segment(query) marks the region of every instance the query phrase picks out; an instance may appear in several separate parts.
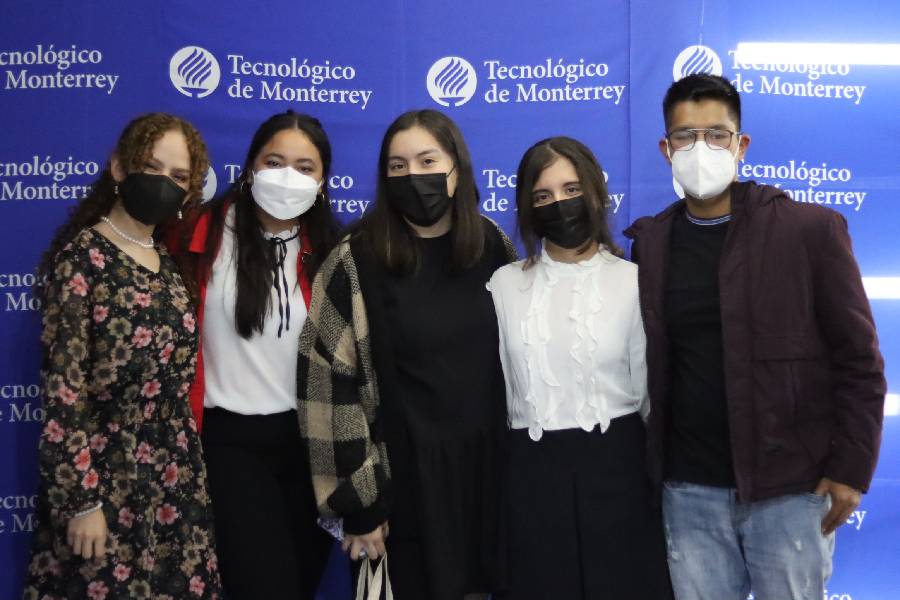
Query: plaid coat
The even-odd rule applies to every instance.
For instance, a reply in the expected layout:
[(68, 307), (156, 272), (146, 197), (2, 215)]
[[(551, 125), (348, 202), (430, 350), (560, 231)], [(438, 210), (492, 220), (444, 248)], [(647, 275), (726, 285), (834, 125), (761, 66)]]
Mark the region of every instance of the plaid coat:
[[(372, 356), (372, 339), (356, 261), (347, 235), (331, 253), (319, 269), (314, 282), (309, 312), (301, 335), (298, 363), (298, 411), (301, 433), (308, 445), (314, 490), (319, 511), (322, 517), (343, 517), (345, 532), (357, 534), (368, 533), (386, 520), (388, 515), (391, 476), (380, 413), (379, 391)], [(516, 250), (506, 235), (493, 223), (508, 260), (516, 260)]]

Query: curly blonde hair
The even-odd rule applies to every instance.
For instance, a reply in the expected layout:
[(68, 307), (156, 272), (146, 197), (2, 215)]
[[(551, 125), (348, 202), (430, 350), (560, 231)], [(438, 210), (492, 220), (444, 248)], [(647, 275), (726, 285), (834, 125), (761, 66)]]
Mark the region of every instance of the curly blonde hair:
[[(168, 131), (179, 131), (185, 136), (190, 157), (190, 177), (188, 191), (189, 204), (186, 209), (194, 208), (201, 202), (203, 184), (209, 163), (206, 145), (196, 128), (184, 119), (167, 113), (149, 113), (136, 118), (127, 125), (120, 136), (113, 154), (118, 160), (123, 170), (128, 173), (141, 171), (147, 160), (151, 157), (154, 144)], [(37, 269), (37, 293), (41, 297), (45, 278), (51, 274), (56, 255), (67, 244), (83, 229), (95, 225), (101, 218), (109, 213), (118, 198), (115, 189), (116, 183), (112, 175), (110, 161), (99, 178), (91, 187), (91, 191), (72, 209), (68, 218), (57, 230)], [(157, 240), (166, 239), (174, 224), (166, 222), (158, 226), (153, 234)]]

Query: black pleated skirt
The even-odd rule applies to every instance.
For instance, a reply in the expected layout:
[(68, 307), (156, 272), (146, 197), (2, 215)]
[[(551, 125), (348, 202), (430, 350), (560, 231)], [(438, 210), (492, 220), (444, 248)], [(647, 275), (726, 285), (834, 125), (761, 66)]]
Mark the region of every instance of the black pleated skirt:
[(591, 433), (576, 429), (544, 432), (541, 441), (530, 440), (526, 429), (510, 431), (510, 467), (509, 600), (667, 600), (671, 598), (661, 514), (653, 504), (645, 467), (645, 427), (638, 414), (613, 419), (605, 434), (597, 426)]

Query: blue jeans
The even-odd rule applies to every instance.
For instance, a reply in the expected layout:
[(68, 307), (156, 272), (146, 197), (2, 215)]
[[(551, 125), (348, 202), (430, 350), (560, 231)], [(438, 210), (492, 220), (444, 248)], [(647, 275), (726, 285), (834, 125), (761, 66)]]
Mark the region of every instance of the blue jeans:
[(671, 578), (676, 600), (746, 600), (752, 589), (755, 600), (822, 600), (827, 579), (831, 576), (834, 535), (822, 536), (821, 521), (829, 509), (831, 499), (811, 494), (792, 494), (753, 503), (739, 503), (734, 488), (719, 488), (680, 482), (665, 482), (663, 493), (663, 511)]

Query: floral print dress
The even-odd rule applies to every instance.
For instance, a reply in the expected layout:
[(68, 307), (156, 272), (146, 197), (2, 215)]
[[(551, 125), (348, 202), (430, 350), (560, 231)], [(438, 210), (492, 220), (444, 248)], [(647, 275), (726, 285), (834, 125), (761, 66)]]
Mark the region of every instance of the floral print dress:
[[(45, 398), (44, 426), (39, 446), (41, 484), (34, 542), (24, 595), (27, 600), (184, 599), (213, 599), (222, 596), (213, 541), (211, 508), (199, 438), (186, 396), (194, 373), (198, 340), (195, 319), (187, 291), (171, 257), (161, 249), (159, 273), (146, 269), (93, 229), (84, 229), (59, 254), (47, 288), (42, 339), (45, 352), (42, 374)], [(101, 503), (109, 531), (105, 554), (100, 560), (75, 557), (66, 541), (67, 524), (72, 515)]]

